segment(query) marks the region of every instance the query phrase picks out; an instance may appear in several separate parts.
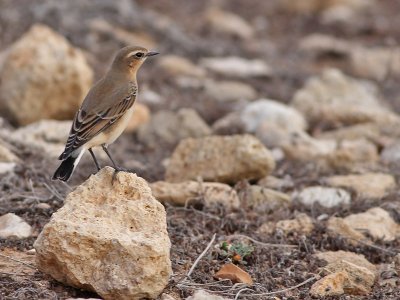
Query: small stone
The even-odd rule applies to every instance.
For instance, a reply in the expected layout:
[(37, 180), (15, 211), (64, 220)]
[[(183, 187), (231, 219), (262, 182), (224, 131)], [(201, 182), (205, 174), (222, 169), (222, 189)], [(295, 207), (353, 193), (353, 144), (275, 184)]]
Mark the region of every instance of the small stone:
[(327, 252), (322, 252), (315, 255), (318, 258), (328, 263), (323, 269), (328, 275), (315, 283), (309, 292), (314, 295), (318, 295), (322, 296), (346, 294), (355, 295), (364, 295), (369, 293), (374, 283), (376, 276), (376, 267), (367, 260), (366, 260), (364, 256), (355, 253), (342, 251), (331, 251)]
[(341, 272), (345, 271), (348, 275), (348, 279), (345, 283), (344, 290), (346, 294), (359, 295), (365, 295), (369, 293), (374, 283), (376, 277), (375, 273), (371, 271), (367, 268), (345, 260), (341, 260), (327, 265), (324, 268), (327, 272), (332, 273)]
[(345, 283), (349, 280), (347, 272), (335, 272), (324, 277), (319, 280), (312, 285), (309, 292), (313, 297), (320, 297), (322, 298), (330, 296), (339, 296), (344, 294), (344, 287)]
[(297, 232), (307, 234), (311, 233), (314, 228), (314, 225), (312, 219), (307, 215), (303, 213), (302, 213), (298, 215), (293, 219), (289, 220), (282, 220), (277, 222), (276, 225), (276, 229), (282, 231), (286, 234), (293, 232)]
[(302, 114), (295, 109), (286, 105), (270, 99), (260, 99), (247, 105), (241, 114), (241, 118), (245, 125), (248, 132), (255, 132), (262, 123), (267, 121), (280, 127), (289, 132), (294, 132), (300, 130), (307, 130), (307, 123)]
[(4, 145), (3, 144), (2, 140), (0, 138), (0, 162), (9, 163), (18, 162), (20, 161), (18, 157), (10, 150)]
[(319, 252), (313, 255), (316, 257), (324, 261), (328, 264), (336, 263), (339, 261), (344, 260), (350, 262), (359, 266), (364, 267), (371, 271), (374, 274), (377, 270), (376, 266), (368, 261), (363, 254), (355, 254), (357, 253), (346, 251), (340, 250), (338, 251), (333, 251)]
[(211, 8), (207, 13), (205, 18), (210, 27), (214, 30), (225, 34), (245, 39), (248, 39), (254, 36), (254, 31), (252, 26), (245, 20), (242, 17), (231, 12), (223, 11), (219, 9)]
[(47, 203), (40, 203), (36, 205), (36, 208), (44, 210), (47, 210), (51, 208), (51, 206)]
[(74, 47), (63, 37), (45, 25), (36, 24), (7, 50), (6, 58), (0, 72), (0, 107), (3, 113), (10, 117), (11, 121), (24, 125), (43, 119), (56, 119), (61, 120), (72, 119), (79, 106), (92, 84), (93, 72), (89, 66), (82, 51)]
[(366, 139), (371, 141), (378, 142), (381, 136), (381, 131), (378, 124), (369, 122), (371, 123), (365, 123), (348, 126), (340, 128), (333, 130), (326, 131), (316, 134), (315, 137), (321, 139), (333, 139), (337, 141)]
[(237, 77), (241, 78), (254, 77), (269, 77), (272, 75), (272, 71), (270, 67), (262, 60), (257, 59), (251, 60), (246, 59), (239, 57), (235, 57), (223, 57), (203, 58), (200, 63), (206, 68), (216, 73), (230, 77)]
[(347, 57), (350, 53), (352, 45), (348, 41), (341, 39), (335, 38), (335, 37), (323, 34), (315, 33), (317, 34), (312, 34), (302, 39), (300, 43), (300, 49), (306, 53), (311, 53), (318, 56), (329, 55), (334, 55), (338, 56)]
[(244, 123), (242, 121), (240, 117), (240, 113), (235, 111), (230, 113), (219, 119), (212, 125), (212, 127), (214, 134), (219, 135), (227, 135), (242, 134), (246, 132)]
[(236, 191), (226, 184), (211, 182), (205, 182), (187, 181), (179, 183), (171, 183), (163, 181), (158, 181), (150, 185), (154, 197), (161, 202), (169, 202), (178, 205), (186, 205), (191, 200), (202, 199), (207, 206), (219, 203), (230, 209), (239, 207), (239, 199)]
[(398, 121), (399, 117), (384, 105), (378, 94), (378, 87), (370, 82), (355, 79), (347, 76), (337, 69), (326, 69), (321, 75), (308, 80), (304, 87), (296, 92), (292, 101), (292, 105), (303, 114), (310, 123), (317, 124), (331, 125), (336, 127), (341, 124), (345, 125), (349, 125), (370, 122), (385, 122)]
[(174, 146), (181, 140), (192, 136), (193, 138), (206, 136), (211, 134), (211, 129), (207, 124), (198, 114), (195, 110), (187, 108), (181, 108), (178, 112), (164, 111), (160, 111), (153, 115), (148, 123), (145, 124), (138, 129), (138, 140), (151, 147), (158, 147), (164, 144), (168, 146)]
[(221, 102), (226, 102), (244, 100), (252, 100), (256, 97), (257, 93), (252, 86), (242, 82), (238, 81), (221, 81), (207, 80), (204, 86), (206, 94), (211, 98)]
[(382, 150), (381, 155), (381, 161), (387, 165), (400, 165), (400, 142), (396, 142), (387, 146)]
[(393, 47), (383, 47), (369, 48), (355, 47), (351, 53), (350, 59), (350, 63), (352, 70), (354, 74), (360, 77), (368, 78), (380, 81), (384, 80), (388, 74), (395, 76), (400, 74), (400, 52), (397, 48)]
[(357, 245), (359, 240), (360, 241), (367, 240), (365, 236), (363, 234), (349, 226), (344, 220), (345, 219), (334, 217), (332, 217), (328, 220), (327, 225), (327, 230), (331, 235), (343, 237), (347, 239), (349, 243), (353, 245)]
[(64, 149), (65, 145), (71, 126), (71, 121), (42, 120), (23, 127), (21, 127), (12, 133), (8, 138), (12, 142), (19, 143), (28, 147), (33, 147), (40, 151), (42, 151), (54, 158), (59, 156)]
[(275, 190), (280, 190), (288, 188), (292, 188), (294, 187), (294, 183), (290, 177), (288, 176), (283, 177), (285, 178), (278, 178), (270, 175), (260, 179), (257, 183), (257, 185), (267, 188)]
[(16, 163), (12, 162), (0, 162), (0, 174), (4, 174), (8, 173), (13, 172), (16, 166)]
[(219, 279), (228, 279), (232, 281), (234, 283), (245, 283), (249, 285), (253, 285), (253, 281), (250, 275), (246, 272), (232, 263), (229, 263), (222, 266), (222, 268), (213, 276)]
[(214, 181), (226, 183), (234, 183), (243, 179), (259, 179), (269, 174), (275, 168), (275, 162), (272, 157), (270, 151), (263, 146), (260, 141), (250, 135), (236, 135), (232, 136), (214, 136), (195, 139), (186, 139), (180, 142), (172, 155), (171, 159), (166, 171), (166, 180), (172, 182), (181, 182), (187, 180), (193, 180), (199, 177), (206, 181)]
[(131, 119), (128, 124), (125, 130), (125, 132), (132, 133), (136, 131), (140, 126), (147, 123), (150, 119), (150, 112), (149, 108), (145, 105), (140, 103), (136, 103), (134, 107), (134, 111), (133, 111)]
[(204, 290), (196, 290), (193, 295), (186, 298), (185, 300), (228, 300), (228, 298), (225, 298), (221, 296), (212, 294)]
[(43, 229), (34, 245), (37, 252), (36, 259), (38, 268), (43, 272), (50, 275), (55, 279), (66, 284), (95, 292), (105, 299), (129, 299), (156, 298), (163, 290), (167, 284), (171, 273), (170, 248), (170, 242), (167, 231), (165, 208), (152, 195), (151, 190), (145, 180), (131, 173), (123, 172), (118, 173), (114, 183), (111, 182), (115, 170), (107, 166), (71, 192), (64, 201), (64, 206), (51, 216), (50, 221)]
[(292, 202), (289, 195), (284, 193), (263, 187), (256, 185), (250, 185), (243, 193), (243, 201), (250, 207), (254, 210), (258, 212), (269, 213), (281, 208), (288, 208)]
[(346, 224), (351, 228), (364, 234), (367, 234), (376, 240), (390, 241), (394, 240), (400, 236), (400, 226), (392, 218), (388, 212), (379, 207), (375, 207), (370, 209), (363, 213), (353, 214), (348, 216), (343, 219)]
[(0, 219), (0, 238), (4, 238), (2, 239), (13, 237), (20, 239), (30, 237), (32, 234), (32, 227), (27, 223), (20, 217), (12, 213), (8, 213), (6, 214), (1, 216)]
[(317, 203), (323, 207), (330, 208), (341, 205), (350, 205), (351, 197), (349, 193), (343, 189), (318, 186), (314, 186), (312, 187), (308, 187), (299, 192), (294, 193), (292, 198), (297, 200), (303, 204), (309, 206), (315, 205)]
[(392, 175), (388, 174), (380, 173), (365, 173), (367, 174), (353, 175), (344, 175), (332, 176), (324, 180), (326, 184), (333, 187), (337, 187), (346, 188), (354, 190), (357, 194), (364, 198), (382, 198), (389, 192), (396, 188), (396, 183), (395, 179)]
[(160, 297), (160, 300), (178, 300), (172, 296), (168, 294), (163, 293)]
[(175, 76), (190, 76), (197, 77), (201, 78), (206, 76), (206, 71), (201, 67), (194, 64), (190, 61), (182, 56), (171, 55), (167, 55), (160, 58), (158, 62), (159, 67), (169, 74)]

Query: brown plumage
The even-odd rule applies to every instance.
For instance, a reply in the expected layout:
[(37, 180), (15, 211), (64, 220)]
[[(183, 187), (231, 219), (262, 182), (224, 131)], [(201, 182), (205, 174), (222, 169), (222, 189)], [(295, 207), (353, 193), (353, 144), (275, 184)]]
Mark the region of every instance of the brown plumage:
[(136, 73), (147, 57), (158, 54), (159, 53), (149, 51), (142, 47), (129, 46), (122, 49), (117, 53), (113, 62), (109, 70), (104, 77), (97, 82), (90, 90), (84, 100), (74, 119), (66, 145), (64, 152), (60, 155), (59, 159), (63, 161), (53, 176), (53, 179), (68, 180), (79, 161), (85, 150), (88, 150), (92, 156), (98, 169), (100, 169), (99, 165), (91, 149), (97, 146), (102, 146), (112, 162), (115, 169), (119, 171), (106, 147), (116, 140), (126, 127), (133, 111), (133, 105), (136, 99), (138, 88), (136, 78)]

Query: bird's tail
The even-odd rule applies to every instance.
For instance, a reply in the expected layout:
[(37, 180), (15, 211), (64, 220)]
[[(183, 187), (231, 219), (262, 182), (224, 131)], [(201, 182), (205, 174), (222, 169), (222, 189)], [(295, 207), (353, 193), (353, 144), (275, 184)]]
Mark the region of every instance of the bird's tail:
[(53, 180), (57, 180), (58, 179), (62, 181), (66, 181), (69, 179), (78, 163), (84, 151), (81, 151), (77, 156), (73, 154), (69, 156), (69, 157), (62, 161), (60, 165), (55, 172), (52, 178)]

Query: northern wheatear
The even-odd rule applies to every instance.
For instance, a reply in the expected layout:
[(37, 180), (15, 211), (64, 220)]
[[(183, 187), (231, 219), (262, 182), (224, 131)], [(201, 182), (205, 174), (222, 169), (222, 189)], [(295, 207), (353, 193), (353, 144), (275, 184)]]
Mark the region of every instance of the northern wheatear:
[(109, 70), (104, 77), (97, 82), (89, 91), (75, 117), (71, 128), (64, 152), (58, 158), (63, 161), (53, 175), (53, 180), (58, 179), (64, 181), (68, 180), (76, 167), (85, 150), (89, 150), (98, 170), (101, 170), (98, 162), (92, 150), (92, 147), (101, 146), (111, 161), (114, 167), (117, 172), (121, 170), (115, 163), (107, 149), (108, 145), (112, 143), (119, 137), (126, 127), (132, 115), (134, 103), (138, 92), (138, 88), (136, 76), (138, 70), (147, 57), (159, 54), (156, 52), (152, 52), (142, 47), (130, 46), (121, 49), (117, 54)]

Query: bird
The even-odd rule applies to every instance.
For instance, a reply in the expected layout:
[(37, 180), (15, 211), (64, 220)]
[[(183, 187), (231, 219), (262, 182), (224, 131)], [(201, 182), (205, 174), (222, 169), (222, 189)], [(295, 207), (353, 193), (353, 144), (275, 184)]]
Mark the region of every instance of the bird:
[(96, 166), (98, 172), (101, 168), (92, 149), (95, 147), (101, 147), (105, 152), (113, 165), (116, 172), (123, 171), (117, 166), (108, 149), (108, 145), (112, 143), (119, 137), (126, 127), (131, 117), (133, 110), (133, 105), (137, 97), (138, 91), (138, 87), (136, 75), (141, 66), (147, 58), (159, 54), (158, 52), (150, 51), (143, 47), (137, 46), (128, 46), (121, 49), (117, 52), (111, 65), (106, 73), (89, 91), (75, 115), (64, 150), (58, 159), (62, 161), (51, 179), (56, 180), (67, 181), (71, 176), (85, 151), (88, 150)]

